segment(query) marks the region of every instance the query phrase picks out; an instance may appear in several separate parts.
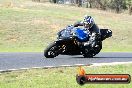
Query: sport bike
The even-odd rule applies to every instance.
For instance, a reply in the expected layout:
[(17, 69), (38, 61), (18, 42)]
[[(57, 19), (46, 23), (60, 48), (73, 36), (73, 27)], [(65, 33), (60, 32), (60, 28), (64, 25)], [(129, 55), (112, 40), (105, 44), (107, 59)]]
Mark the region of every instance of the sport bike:
[(47, 58), (53, 58), (59, 55), (82, 55), (87, 58), (90, 58), (94, 56), (99, 53), (102, 48), (102, 41), (112, 36), (112, 31), (108, 29), (100, 29), (100, 36), (96, 36), (98, 37), (98, 41), (97, 41), (95, 46), (93, 47), (90, 46), (90, 44), (85, 46), (84, 45), (84, 44), (87, 40), (88, 42), (91, 35), (91, 33), (87, 31), (83, 28), (77, 27), (69, 26), (64, 29), (60, 31), (59, 31), (57, 35), (58, 35), (57, 40), (50, 44), (44, 51), (44, 56)]

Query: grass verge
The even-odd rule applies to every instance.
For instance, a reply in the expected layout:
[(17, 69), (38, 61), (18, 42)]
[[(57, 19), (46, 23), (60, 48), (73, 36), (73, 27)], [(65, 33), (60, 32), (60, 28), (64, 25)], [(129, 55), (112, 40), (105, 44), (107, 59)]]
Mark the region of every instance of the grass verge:
[(29, 0), (15, 0), (9, 1), (11, 0), (6, 0), (6, 2), (2, 0), (0, 0), (0, 48), (0, 52), (39, 52), (43, 51), (43, 49), (53, 41), (56, 40), (56, 34), (59, 30), (63, 29), (66, 25), (71, 24), (72, 24), (78, 20), (82, 20), (84, 15), (87, 14), (93, 16), (93, 17), (100, 28), (108, 28), (112, 30), (113, 31), (113, 35), (111, 38), (107, 39), (103, 42), (103, 50), (101, 51), (110, 51), (108, 52), (116, 51), (121, 52), (119, 51), (127, 52), (127, 51), (131, 52), (132, 50), (132, 32), (131, 28), (132, 22), (132, 16), (130, 16), (126, 14), (117, 14), (98, 10), (94, 9), (84, 8), (80, 8), (76, 7), (59, 5), (55, 4), (45, 3), (38, 3), (32, 2)]
[[(63, 67), (61, 68), (42, 69), (34, 69), (19, 71), (10, 72), (2, 73), (0, 75), (0, 88), (107, 88), (105, 87), (112, 88), (132, 88), (132, 83), (128, 84), (87, 84), (83, 86), (81, 86), (76, 83), (76, 79), (75, 77), (77, 73), (77, 68), (79, 67)], [(86, 66), (84, 68), (88, 74), (128, 74), (132, 75), (132, 69), (131, 71), (132, 64), (128, 64), (124, 65), (120, 65), (108, 66), (92, 67)]]

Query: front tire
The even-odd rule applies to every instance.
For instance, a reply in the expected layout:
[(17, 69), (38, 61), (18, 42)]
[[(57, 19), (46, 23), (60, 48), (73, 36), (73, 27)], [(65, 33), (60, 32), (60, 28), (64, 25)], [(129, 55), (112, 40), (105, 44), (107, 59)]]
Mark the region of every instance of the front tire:
[(44, 51), (44, 56), (47, 58), (53, 58), (59, 55), (59, 46), (55, 43), (53, 43), (49, 45), (48, 48), (47, 47)]

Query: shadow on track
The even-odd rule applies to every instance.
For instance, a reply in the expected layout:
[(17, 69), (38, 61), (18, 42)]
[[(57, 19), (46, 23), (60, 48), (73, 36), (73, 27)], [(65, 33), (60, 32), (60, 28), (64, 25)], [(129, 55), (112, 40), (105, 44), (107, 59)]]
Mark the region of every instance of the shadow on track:
[[(129, 57), (125, 56), (118, 56), (120, 57), (113, 56), (105, 57), (101, 56), (103, 57), (96, 56), (94, 57), (93, 58), (125, 58), (123, 59), (128, 58), (132, 58), (132, 56), (127, 56)], [(82, 56), (78, 56), (80, 57), (71, 57), (74, 58), (85, 58)], [(92, 59), (92, 58), (91, 58), (91, 59)]]

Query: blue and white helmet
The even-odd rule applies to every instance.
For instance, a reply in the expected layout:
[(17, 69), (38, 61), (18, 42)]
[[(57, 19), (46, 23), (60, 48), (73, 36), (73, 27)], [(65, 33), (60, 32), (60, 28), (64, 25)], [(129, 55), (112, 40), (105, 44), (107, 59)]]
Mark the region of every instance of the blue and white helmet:
[(90, 28), (95, 24), (93, 18), (91, 16), (85, 15), (84, 20), (83, 22), (85, 27), (88, 28)]

